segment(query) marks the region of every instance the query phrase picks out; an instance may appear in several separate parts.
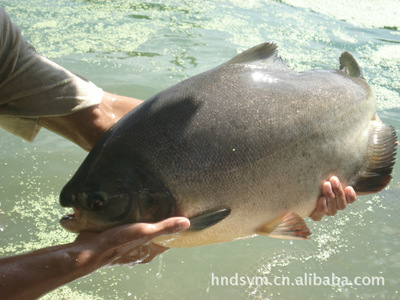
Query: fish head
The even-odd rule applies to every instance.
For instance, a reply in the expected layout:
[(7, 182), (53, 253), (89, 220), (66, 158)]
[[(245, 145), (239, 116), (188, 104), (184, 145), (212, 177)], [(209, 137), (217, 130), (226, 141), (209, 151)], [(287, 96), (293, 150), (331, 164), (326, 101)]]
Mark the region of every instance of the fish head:
[(92, 159), (90, 154), (73, 177), (62, 190), (60, 196), (60, 204), (64, 207), (72, 207), (75, 213), (64, 216), (60, 221), (61, 225), (69, 231), (78, 233), (84, 231), (91, 231), (100, 232), (113, 227), (124, 224), (142, 222), (156, 222), (172, 216), (175, 210), (173, 198), (160, 182), (153, 177), (134, 165), (132, 161), (122, 158), (118, 159), (113, 155)]

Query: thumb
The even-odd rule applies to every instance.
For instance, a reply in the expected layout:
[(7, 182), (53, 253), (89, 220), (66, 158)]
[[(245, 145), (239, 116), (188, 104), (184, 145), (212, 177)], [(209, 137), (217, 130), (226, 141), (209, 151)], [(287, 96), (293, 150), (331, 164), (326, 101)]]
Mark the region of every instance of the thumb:
[(181, 217), (171, 217), (173, 218), (166, 219), (157, 223), (152, 224), (148, 224), (147, 231), (148, 229), (148, 235), (151, 235), (153, 238), (164, 234), (171, 234), (180, 232), (189, 228), (190, 226), (190, 222), (187, 218)]
[[(189, 228), (190, 222), (187, 218), (181, 217), (174, 217), (155, 223), (137, 223), (118, 226), (101, 233), (102, 244), (110, 249), (113, 248), (122, 247), (127, 244), (131, 247), (142, 245), (150, 241), (156, 237), (165, 234), (170, 234), (179, 232)], [(94, 236), (93, 239), (99, 240), (98, 236)]]

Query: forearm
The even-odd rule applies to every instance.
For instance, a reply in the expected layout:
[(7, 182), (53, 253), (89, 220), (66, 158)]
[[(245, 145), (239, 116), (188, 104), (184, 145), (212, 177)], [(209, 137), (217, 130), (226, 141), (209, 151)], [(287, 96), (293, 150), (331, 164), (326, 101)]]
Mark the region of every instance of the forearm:
[(158, 246), (150, 242), (159, 235), (176, 233), (190, 227), (189, 219), (178, 217), (174, 217), (152, 224), (139, 223), (124, 225), (112, 228), (102, 233), (88, 232), (81, 233), (73, 243), (46, 248), (26, 254), (0, 259), (0, 295), (1, 299), (34, 299), (60, 286), (92, 272), (106, 265), (115, 264), (133, 264), (150, 262), (155, 256), (167, 250), (167, 248)]
[(103, 134), (114, 124), (128, 112), (143, 102), (137, 99), (108, 93), (109, 92), (104, 92), (102, 100), (99, 105), (87, 108), (77, 112), (65, 116), (47, 117), (41, 117), (39, 120), (39, 124), (47, 129), (52, 131), (72, 141), (80, 146), (85, 150), (89, 151)]
[(100, 266), (92, 265), (87, 263), (90, 259), (92, 253), (83, 251), (79, 244), (66, 244), (64, 245), (46, 248), (26, 254), (0, 259), (0, 273), (2, 277), (0, 281), (0, 294), (2, 299), (34, 299), (60, 286), (92, 272)]

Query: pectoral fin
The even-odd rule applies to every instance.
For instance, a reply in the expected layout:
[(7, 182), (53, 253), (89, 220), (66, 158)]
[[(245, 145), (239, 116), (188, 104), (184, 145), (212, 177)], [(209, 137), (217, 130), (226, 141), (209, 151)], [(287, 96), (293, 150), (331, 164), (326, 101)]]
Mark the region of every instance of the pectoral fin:
[(198, 215), (189, 219), (190, 221), (190, 226), (188, 230), (194, 230), (196, 231), (205, 229), (214, 225), (218, 223), (224, 219), (230, 214), (231, 210), (230, 208), (223, 208)]
[(278, 238), (289, 239), (307, 239), (311, 233), (305, 222), (303, 218), (293, 212), (277, 220), (267, 224), (260, 228), (256, 233), (262, 235)]

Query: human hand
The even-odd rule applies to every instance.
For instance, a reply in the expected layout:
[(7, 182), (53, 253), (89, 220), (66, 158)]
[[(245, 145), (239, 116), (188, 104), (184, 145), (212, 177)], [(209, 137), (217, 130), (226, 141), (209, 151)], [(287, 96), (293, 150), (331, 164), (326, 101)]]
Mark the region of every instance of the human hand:
[(157, 245), (150, 242), (156, 237), (165, 234), (177, 233), (186, 229), (190, 226), (189, 220), (182, 217), (174, 217), (152, 224), (142, 223), (138, 223), (119, 226), (100, 233), (90, 232), (81, 232), (74, 243), (81, 245), (81, 249), (76, 263), (83, 264), (83, 266), (93, 270), (107, 265), (126, 264), (134, 264), (150, 262), (154, 257), (168, 249), (168, 248)]
[(356, 199), (356, 195), (354, 190), (351, 186), (347, 186), (344, 190), (338, 178), (333, 175), (329, 180), (323, 183), (322, 188), (322, 195), (318, 199), (316, 209), (311, 213), (309, 217), (315, 221), (320, 221), (324, 215), (333, 216), (337, 213), (337, 210), (343, 210), (347, 204), (353, 203)]

